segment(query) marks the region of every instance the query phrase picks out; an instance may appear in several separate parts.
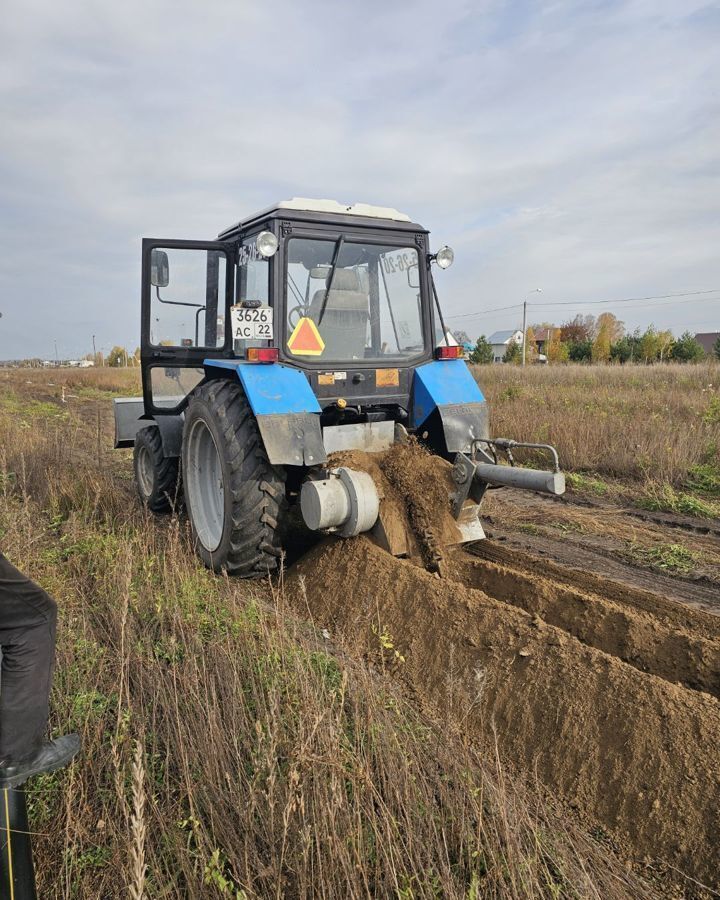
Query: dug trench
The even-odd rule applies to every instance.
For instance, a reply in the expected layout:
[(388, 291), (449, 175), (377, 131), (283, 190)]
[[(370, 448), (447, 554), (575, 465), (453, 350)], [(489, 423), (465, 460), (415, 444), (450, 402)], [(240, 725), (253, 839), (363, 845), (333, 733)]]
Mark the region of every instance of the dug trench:
[(715, 889), (720, 883), (720, 619), (652, 594), (529, 557), (498, 560), (487, 543), (436, 553), (442, 533), (433, 533), (429, 505), (446, 502), (436, 485), (445, 475), (415, 447), (407, 447), (376, 463), (372, 473), (383, 491), (420, 523), (437, 572), (427, 571), (428, 559), (396, 559), (367, 538), (322, 542), (290, 569), (288, 585), (300, 608), (354, 653), (389, 666), (422, 706), (479, 745), (498, 751), (507, 768), (541, 784), (589, 827), (602, 829), (627, 858), (660, 860)]

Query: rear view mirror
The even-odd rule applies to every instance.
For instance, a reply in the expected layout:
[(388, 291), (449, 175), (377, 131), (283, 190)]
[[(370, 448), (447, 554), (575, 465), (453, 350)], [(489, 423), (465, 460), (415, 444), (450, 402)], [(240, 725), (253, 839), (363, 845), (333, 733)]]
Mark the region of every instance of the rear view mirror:
[(414, 289), (419, 289), (420, 285), (419, 272), (419, 265), (416, 263), (407, 267), (407, 278), (409, 286)]
[(159, 287), (167, 287), (169, 283), (169, 266), (168, 257), (166, 252), (158, 249), (151, 250), (151, 272), (150, 279), (152, 286)]

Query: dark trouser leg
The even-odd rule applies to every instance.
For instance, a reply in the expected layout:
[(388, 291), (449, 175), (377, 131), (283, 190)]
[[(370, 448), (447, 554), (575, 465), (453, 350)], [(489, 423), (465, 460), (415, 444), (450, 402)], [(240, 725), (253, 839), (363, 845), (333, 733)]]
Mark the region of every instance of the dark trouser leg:
[(2, 667), (0, 677), (0, 760), (9, 759), (18, 760), (32, 753), (43, 740), (48, 718), (50, 689), (53, 669), (57, 610), (55, 602), (47, 593), (13, 567), (0, 554), (0, 645), (2, 649)]

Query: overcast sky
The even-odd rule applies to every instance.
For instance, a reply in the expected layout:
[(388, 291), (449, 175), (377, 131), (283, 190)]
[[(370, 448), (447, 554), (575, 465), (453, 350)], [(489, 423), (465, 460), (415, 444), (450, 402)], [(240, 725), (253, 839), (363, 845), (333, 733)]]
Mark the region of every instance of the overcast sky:
[[(650, 323), (680, 331), (720, 330), (720, 3), (691, 0), (625, 0), (598, 2), (367, 0), (352, 3), (299, 0), (195, 0), (56, 3), (49, 0), (3, 0), (0, 32), (0, 358), (34, 355), (71, 357), (112, 343), (139, 344), (140, 237), (213, 238), (222, 227), (283, 197), (308, 196), (395, 206), (430, 228), (436, 247), (448, 242), (456, 251), (455, 266), (437, 277), (440, 295), (450, 322), (474, 336), (519, 324), (519, 310), (482, 312), (518, 303), (537, 286), (532, 302), (570, 301), (570, 305), (535, 307), (529, 319), (560, 322), (576, 312), (613, 311), (631, 327)], [(666, 300), (599, 305), (587, 301), (704, 291), (714, 292)]]

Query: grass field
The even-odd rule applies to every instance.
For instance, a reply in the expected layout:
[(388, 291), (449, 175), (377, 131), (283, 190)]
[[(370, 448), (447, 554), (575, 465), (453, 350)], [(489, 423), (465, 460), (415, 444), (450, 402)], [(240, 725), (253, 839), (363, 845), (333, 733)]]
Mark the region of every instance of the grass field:
[[(70, 771), (37, 779), (30, 792), (40, 896), (85, 898), (342, 897), (639, 897), (652, 895), (613, 855), (547, 802), (542, 793), (513, 779), (493, 755), (479, 753), (451, 723), (424, 718), (408, 701), (391, 674), (384, 641), (366, 661), (344, 656), (323, 632), (293, 613), (283, 584), (258, 585), (211, 576), (194, 558), (183, 519), (152, 519), (140, 512), (132, 490), (129, 453), (112, 451), (110, 397), (138, 391), (135, 371), (77, 371), (0, 373), (0, 545), (4, 553), (57, 597), (61, 612), (52, 724), (56, 732), (77, 728), (83, 736), (83, 757)], [(713, 503), (712, 482), (696, 489), (688, 480), (695, 466), (716, 472), (720, 425), (715, 416), (718, 393), (710, 367), (592, 370), (495, 367), (477, 372), (494, 409), (494, 430), (519, 438), (557, 441), (563, 462), (587, 481), (635, 483), (645, 493), (666, 488)]]
[(698, 365), (612, 366), (535, 366), (525, 369), (515, 366), (480, 366), (473, 369), (490, 403), (492, 434), (536, 442), (547, 442), (557, 446), (562, 467), (570, 473), (569, 483), (572, 489), (603, 497), (617, 494), (647, 507), (700, 516), (720, 516), (720, 365), (710, 363)]

